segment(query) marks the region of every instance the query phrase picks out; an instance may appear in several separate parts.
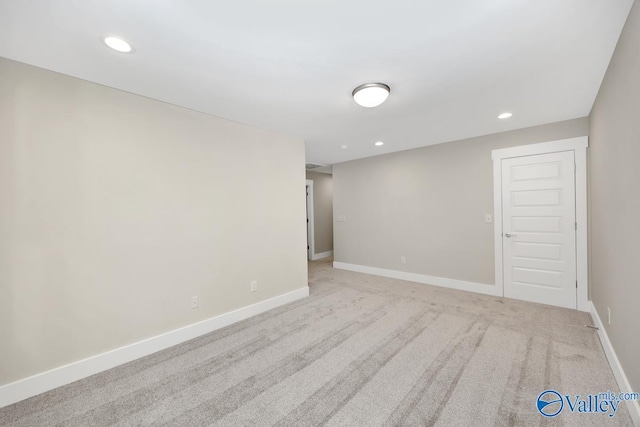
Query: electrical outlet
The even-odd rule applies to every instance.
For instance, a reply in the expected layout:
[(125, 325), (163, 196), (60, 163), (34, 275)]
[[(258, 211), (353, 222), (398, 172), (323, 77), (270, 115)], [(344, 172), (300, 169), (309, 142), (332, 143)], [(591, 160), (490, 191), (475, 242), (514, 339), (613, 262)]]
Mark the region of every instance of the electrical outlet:
[(485, 217), (485, 222), (487, 223), (491, 223), (493, 222), (493, 218), (492, 214), (486, 214)]
[(199, 297), (197, 296), (193, 296), (191, 299), (191, 309), (194, 309), (199, 307)]
[(252, 281), (251, 284), (251, 288), (250, 286), (251, 292), (256, 292), (257, 290), (257, 281)]
[(607, 307), (608, 315), (608, 323), (610, 326), (611, 322), (611, 311), (610, 307)]
[(406, 257), (404, 256), (403, 255), (400, 259), (401, 264), (406, 264)]

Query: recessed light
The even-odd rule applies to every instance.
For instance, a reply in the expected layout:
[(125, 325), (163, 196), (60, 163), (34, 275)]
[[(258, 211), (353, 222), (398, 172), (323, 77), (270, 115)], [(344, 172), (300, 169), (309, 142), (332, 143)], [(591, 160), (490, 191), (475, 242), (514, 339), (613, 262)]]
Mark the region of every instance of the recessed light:
[(345, 150), (349, 147), (346, 145), (341, 145), (340, 148), (344, 150)]
[(513, 114), (509, 112), (505, 112), (498, 115), (499, 120), (500, 119), (506, 119), (511, 117), (512, 115)]
[(367, 83), (369, 84), (364, 84), (357, 87), (353, 90), (352, 95), (356, 103), (363, 107), (370, 108), (376, 107), (383, 103), (386, 100), (390, 93), (390, 87), (383, 83)]
[(380, 141), (378, 141), (373, 144), (376, 146), (383, 146), (384, 144), (384, 142)]
[(102, 40), (104, 44), (112, 49), (117, 51), (121, 53), (132, 53), (134, 50), (131, 44), (125, 40), (119, 37), (115, 36), (103, 36)]

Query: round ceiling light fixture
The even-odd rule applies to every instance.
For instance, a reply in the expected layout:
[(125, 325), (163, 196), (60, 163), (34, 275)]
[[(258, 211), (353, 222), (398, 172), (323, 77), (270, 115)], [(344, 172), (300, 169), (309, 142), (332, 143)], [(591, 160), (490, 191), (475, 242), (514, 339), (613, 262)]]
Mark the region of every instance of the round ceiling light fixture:
[(378, 141), (373, 144), (376, 146), (383, 146), (384, 144), (384, 142), (380, 141)]
[(376, 107), (382, 104), (386, 100), (390, 93), (390, 87), (383, 83), (367, 83), (357, 87), (353, 90), (352, 95), (356, 103), (363, 107), (370, 108)]
[(121, 53), (133, 53), (134, 50), (131, 44), (122, 38), (117, 36), (108, 35), (102, 37), (102, 40), (105, 45), (114, 50)]
[(511, 117), (512, 115), (513, 114), (509, 112), (505, 112), (498, 115), (499, 120), (500, 119), (506, 119)]

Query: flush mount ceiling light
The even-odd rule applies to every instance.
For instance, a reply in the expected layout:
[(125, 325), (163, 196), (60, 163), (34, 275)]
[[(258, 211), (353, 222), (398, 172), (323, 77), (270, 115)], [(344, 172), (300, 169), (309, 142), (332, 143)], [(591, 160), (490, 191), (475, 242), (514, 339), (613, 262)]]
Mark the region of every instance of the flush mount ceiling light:
[(341, 145), (340, 148), (344, 150), (345, 150), (349, 147), (346, 145)]
[(353, 90), (352, 95), (356, 103), (363, 107), (370, 108), (376, 107), (383, 103), (386, 100), (390, 93), (390, 88), (388, 85), (381, 83), (367, 83), (357, 87)]
[(133, 53), (134, 50), (131, 44), (125, 40), (121, 38), (116, 36), (109, 35), (107, 36), (103, 36), (102, 39), (103, 43), (110, 48), (121, 53)]
[(378, 141), (373, 144), (376, 146), (383, 146), (384, 144), (384, 142), (380, 141)]
[(506, 119), (511, 117), (512, 115), (513, 114), (509, 112), (505, 112), (498, 115), (499, 120), (500, 119)]

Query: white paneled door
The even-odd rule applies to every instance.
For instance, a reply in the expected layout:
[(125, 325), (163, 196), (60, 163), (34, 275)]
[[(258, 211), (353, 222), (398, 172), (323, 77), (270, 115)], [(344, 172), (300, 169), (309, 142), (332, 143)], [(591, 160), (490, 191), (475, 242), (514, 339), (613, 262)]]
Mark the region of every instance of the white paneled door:
[(574, 151), (561, 152), (502, 159), (502, 222), (504, 297), (513, 298), (576, 309), (577, 300), (576, 261), (576, 208)]

